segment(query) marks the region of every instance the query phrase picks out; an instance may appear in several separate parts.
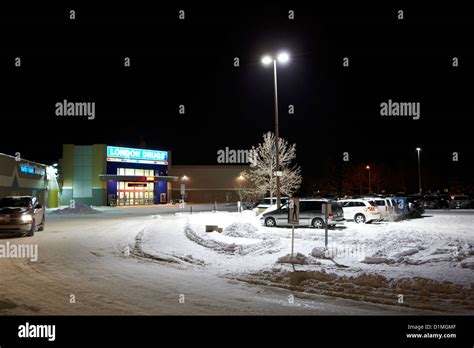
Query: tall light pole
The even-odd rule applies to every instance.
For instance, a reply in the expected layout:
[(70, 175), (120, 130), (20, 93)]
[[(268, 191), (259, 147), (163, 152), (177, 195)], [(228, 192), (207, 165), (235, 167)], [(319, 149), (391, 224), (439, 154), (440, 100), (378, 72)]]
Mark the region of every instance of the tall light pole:
[(366, 168), (368, 171), (369, 187), (369, 195), (371, 192), (371, 177), (370, 166), (366, 166)]
[(284, 52), (279, 54), (276, 58), (271, 56), (264, 56), (262, 59), (262, 63), (267, 66), (273, 62), (274, 78), (274, 92), (275, 114), (275, 138), (276, 160), (276, 168), (275, 172), (276, 180), (276, 187), (277, 209), (279, 209), (281, 205), (280, 180), (281, 173), (280, 169), (279, 156), (279, 124), (278, 101), (277, 74), (277, 61), (281, 63), (285, 63), (289, 61), (289, 55)]
[(416, 149), (418, 157), (418, 170), (419, 188), (419, 194), (422, 194), (421, 174), (420, 156), (420, 154), (421, 148), (417, 147)]

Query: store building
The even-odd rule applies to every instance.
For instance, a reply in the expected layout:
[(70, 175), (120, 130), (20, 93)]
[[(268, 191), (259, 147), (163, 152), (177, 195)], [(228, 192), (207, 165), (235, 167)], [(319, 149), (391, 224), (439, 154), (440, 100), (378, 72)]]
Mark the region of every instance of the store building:
[(60, 163), (61, 171), (63, 176), (62, 199), (62, 205), (68, 205), (71, 200), (81, 203), (98, 206), (105, 205), (139, 205), (162, 204), (168, 203), (171, 189), (170, 182), (179, 179), (168, 175), (168, 166), (170, 162), (170, 153), (167, 151), (110, 146), (102, 144), (83, 145), (64, 144), (63, 149), (63, 157)]
[(242, 195), (239, 191), (241, 192), (250, 185), (241, 175), (242, 172), (249, 169), (249, 165), (174, 165), (170, 167), (170, 174), (178, 178), (178, 180), (173, 182), (171, 191), (173, 200), (180, 200), (183, 196), (183, 191), (185, 201), (191, 203), (211, 203), (215, 202), (222, 203), (234, 203), (240, 200)]
[(11, 196), (33, 196), (37, 198), (40, 203), (44, 206), (52, 208), (58, 206), (59, 187), (56, 178), (56, 170), (54, 167), (24, 159), (16, 155), (16, 157), (0, 153), (0, 197)]

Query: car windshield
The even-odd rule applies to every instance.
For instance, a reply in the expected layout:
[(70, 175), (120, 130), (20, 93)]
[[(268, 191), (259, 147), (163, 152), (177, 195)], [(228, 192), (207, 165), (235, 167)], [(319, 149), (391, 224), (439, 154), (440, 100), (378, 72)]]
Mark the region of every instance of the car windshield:
[(26, 197), (19, 198), (15, 198), (7, 197), (8, 198), (4, 198), (0, 199), (0, 208), (11, 207), (27, 207), (31, 205), (31, 199)]
[(369, 204), (375, 207), (376, 205), (374, 201), (368, 201)]

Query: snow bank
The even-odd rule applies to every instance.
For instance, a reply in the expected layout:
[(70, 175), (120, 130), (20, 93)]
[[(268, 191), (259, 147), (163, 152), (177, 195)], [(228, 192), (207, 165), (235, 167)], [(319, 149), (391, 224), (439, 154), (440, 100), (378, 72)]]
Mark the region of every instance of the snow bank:
[(246, 222), (234, 222), (228, 226), (224, 229), (223, 234), (232, 237), (239, 237), (248, 238), (255, 237), (258, 231), (258, 228), (250, 223)]
[(334, 272), (329, 273), (324, 270), (318, 271), (291, 271), (272, 269), (273, 270), (250, 274), (241, 279), (256, 284), (280, 287), (289, 290), (343, 298), (395, 306), (401, 306), (420, 309), (456, 313), (471, 313), (474, 309), (474, 295), (471, 287), (463, 286), (449, 282), (440, 282), (425, 278), (418, 277), (412, 278), (407, 277), (398, 279), (391, 279), (379, 274), (363, 272), (355, 275), (341, 275)]
[(234, 237), (221, 234), (217, 232), (202, 232), (202, 229), (188, 224), (185, 228), (185, 233), (188, 238), (200, 245), (214, 250), (218, 252), (244, 255), (262, 250), (265, 251), (272, 248), (278, 244), (278, 239), (260, 239), (250, 238)]
[(280, 263), (297, 264), (302, 265), (320, 265), (320, 262), (317, 261), (317, 259), (311, 256), (304, 255), (300, 253), (296, 253), (298, 254), (291, 256), (291, 254), (288, 254), (281, 257), (275, 262)]
[(68, 207), (51, 211), (51, 214), (58, 215), (83, 214), (91, 214), (100, 213), (100, 211), (95, 209), (90, 206), (80, 203), (76, 203), (74, 208), (70, 207)]

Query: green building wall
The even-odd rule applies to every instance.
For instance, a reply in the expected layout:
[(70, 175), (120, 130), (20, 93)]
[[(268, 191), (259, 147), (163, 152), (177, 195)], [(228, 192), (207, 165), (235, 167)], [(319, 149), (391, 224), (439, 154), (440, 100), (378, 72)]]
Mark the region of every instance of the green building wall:
[[(61, 205), (69, 205), (72, 199), (77, 203), (81, 203), (89, 205), (101, 206), (106, 204), (106, 183), (100, 180), (99, 175), (106, 173), (106, 144), (96, 144), (88, 146), (81, 146), (70, 144), (63, 144), (63, 157), (61, 161), (61, 165), (63, 177), (63, 185), (61, 197)], [(75, 173), (83, 175), (80, 171), (87, 167), (87, 173), (91, 166), (92, 172), (91, 177), (85, 175), (86, 178), (81, 178), (81, 182), (86, 186), (92, 188), (91, 194), (86, 194), (74, 192), (74, 187), (78, 187), (74, 177)], [(91, 151), (92, 155), (90, 161), (85, 162), (78, 158), (83, 152), (87, 152)]]

